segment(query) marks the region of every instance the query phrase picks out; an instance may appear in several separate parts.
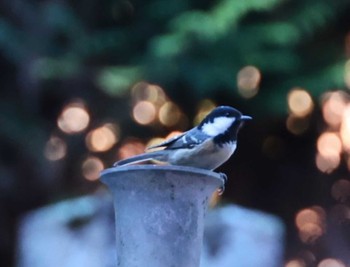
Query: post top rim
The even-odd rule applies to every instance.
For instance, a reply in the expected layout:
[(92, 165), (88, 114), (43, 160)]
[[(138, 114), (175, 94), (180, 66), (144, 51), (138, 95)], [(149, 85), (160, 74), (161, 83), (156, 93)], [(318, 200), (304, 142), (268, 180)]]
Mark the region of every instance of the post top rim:
[(100, 179), (109, 174), (119, 172), (142, 171), (142, 170), (147, 171), (163, 172), (167, 171), (176, 172), (191, 173), (199, 175), (202, 175), (218, 179), (221, 181), (223, 180), (222, 176), (218, 173), (211, 170), (208, 170), (200, 168), (186, 166), (170, 165), (161, 165), (149, 164), (145, 165), (140, 164), (142, 165), (134, 165), (120, 166), (108, 168), (101, 171), (100, 175)]

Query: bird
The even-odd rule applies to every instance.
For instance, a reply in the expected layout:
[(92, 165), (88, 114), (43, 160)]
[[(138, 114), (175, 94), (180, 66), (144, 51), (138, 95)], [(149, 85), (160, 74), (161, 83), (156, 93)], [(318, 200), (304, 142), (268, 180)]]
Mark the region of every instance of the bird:
[(195, 167), (209, 170), (213, 170), (217, 168), (227, 161), (235, 151), (237, 146), (237, 137), (238, 133), (245, 121), (253, 119), (251, 117), (243, 114), (235, 108), (228, 106), (219, 106), (214, 109), (201, 121), (199, 125), (181, 134), (167, 140), (161, 143), (147, 148), (146, 150), (157, 148), (164, 148), (161, 150), (144, 153), (115, 162), (113, 166), (116, 167), (145, 162), (148, 161), (157, 161), (172, 165)]

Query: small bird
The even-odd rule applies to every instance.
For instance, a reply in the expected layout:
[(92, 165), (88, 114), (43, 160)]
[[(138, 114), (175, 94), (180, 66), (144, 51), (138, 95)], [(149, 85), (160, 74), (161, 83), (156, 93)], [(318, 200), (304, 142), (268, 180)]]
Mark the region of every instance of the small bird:
[(158, 161), (167, 163), (173, 165), (189, 166), (211, 170), (214, 170), (228, 160), (235, 150), (237, 145), (237, 135), (239, 130), (245, 121), (253, 119), (249, 116), (243, 115), (238, 110), (228, 106), (219, 106), (206, 116), (200, 124), (188, 131), (167, 140), (157, 145), (149, 147), (148, 149), (159, 148), (165, 148), (162, 150), (145, 153), (115, 162), (114, 166), (119, 166), (133, 164), (148, 161)]

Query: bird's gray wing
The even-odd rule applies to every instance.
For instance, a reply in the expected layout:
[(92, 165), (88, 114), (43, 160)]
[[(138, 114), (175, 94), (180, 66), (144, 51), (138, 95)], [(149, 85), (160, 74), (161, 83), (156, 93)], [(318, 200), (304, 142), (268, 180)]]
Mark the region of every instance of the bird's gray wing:
[(157, 160), (162, 161), (167, 158), (166, 157), (164, 154), (163, 150), (161, 151), (157, 151), (146, 153), (141, 154), (134, 156), (121, 160), (118, 161), (113, 164), (113, 166), (120, 166), (133, 164), (140, 163), (148, 161)]
[(191, 148), (201, 143), (208, 138), (208, 136), (197, 129), (195, 128), (194, 128), (180, 135), (176, 136), (157, 145), (149, 147), (148, 149), (163, 147), (166, 149), (172, 149), (187, 148)]
[(146, 151), (147, 150), (154, 149), (154, 148), (167, 147), (176, 142), (177, 140), (181, 138), (188, 133), (188, 131), (183, 133), (166, 140), (158, 144), (151, 146), (147, 147)]
[(114, 166), (119, 166), (126, 165), (148, 161), (152, 160), (167, 161), (168, 154), (169, 150), (185, 148), (190, 149), (197, 145), (202, 143), (210, 137), (195, 128), (184, 133), (169, 139), (157, 145), (149, 147), (148, 149), (156, 148), (160, 147), (164, 147), (164, 150), (157, 151), (145, 153), (121, 160), (115, 163)]

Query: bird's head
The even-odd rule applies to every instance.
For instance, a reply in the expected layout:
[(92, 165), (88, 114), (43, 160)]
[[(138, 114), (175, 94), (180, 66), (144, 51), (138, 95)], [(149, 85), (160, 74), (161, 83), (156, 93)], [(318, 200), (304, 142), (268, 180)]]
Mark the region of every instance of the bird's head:
[(228, 106), (219, 106), (209, 113), (198, 126), (201, 131), (206, 134), (213, 137), (220, 136), (226, 136), (224, 137), (235, 139), (237, 136), (238, 131), (243, 124), (247, 120), (253, 119), (249, 116), (244, 115), (238, 110)]

